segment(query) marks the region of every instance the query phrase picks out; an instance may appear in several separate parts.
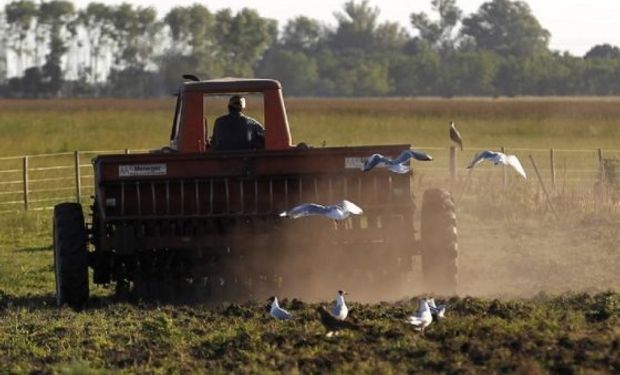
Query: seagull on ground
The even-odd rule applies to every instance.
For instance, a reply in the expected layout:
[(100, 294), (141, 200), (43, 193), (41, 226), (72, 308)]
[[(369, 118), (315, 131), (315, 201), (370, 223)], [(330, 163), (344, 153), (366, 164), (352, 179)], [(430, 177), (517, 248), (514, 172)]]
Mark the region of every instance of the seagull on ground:
[(454, 121), (450, 121), (450, 137), (452, 141), (460, 146), (461, 152), (463, 149), (463, 142), (460, 133), (455, 126), (455, 125)]
[(410, 168), (403, 164), (412, 159), (420, 161), (432, 161), (432, 157), (425, 153), (413, 150), (406, 150), (393, 159), (378, 153), (372, 154), (366, 161), (362, 167), (362, 171), (366, 172), (378, 166), (383, 166), (396, 173), (403, 174), (409, 172)]
[(338, 334), (339, 331), (345, 329), (351, 329), (355, 330), (360, 328), (355, 324), (348, 321), (340, 320), (333, 315), (325, 306), (318, 306), (317, 310), (320, 316), (321, 322), (327, 331), (326, 337), (330, 337), (334, 335), (334, 334)]
[(445, 318), (445, 314), (447, 307), (447, 305), (436, 305), (434, 298), (431, 298), (428, 300), (428, 304), (432, 315), (435, 315), (438, 319), (442, 319)]
[(339, 320), (345, 320), (348, 314), (349, 309), (348, 308), (345, 301), (344, 295), (347, 295), (348, 293), (342, 290), (338, 290), (336, 297), (335, 304), (333, 307), (331, 312), (334, 317)]
[(416, 327), (416, 330), (422, 331), (431, 324), (433, 319), (429, 305), (429, 303), (427, 299), (424, 298), (420, 300), (419, 308), (417, 312), (407, 318), (406, 323), (410, 324)]
[(491, 151), (487, 150), (478, 153), (467, 168), (470, 169), (482, 162), (482, 161), (487, 160), (492, 162), (496, 165), (501, 164), (510, 166), (515, 169), (516, 172), (520, 174), (523, 178), (527, 178), (525, 171), (518, 158), (514, 155), (509, 155), (499, 152)]
[(292, 314), (285, 310), (280, 307), (278, 301), (277, 297), (274, 296), (269, 299), (271, 302), (270, 315), (274, 318), (278, 320), (288, 320), (292, 319)]
[(347, 200), (344, 200), (334, 205), (326, 206), (314, 203), (308, 203), (297, 206), (281, 213), (280, 216), (295, 219), (306, 216), (319, 215), (325, 216), (331, 219), (340, 221), (345, 219), (352, 215), (359, 215), (363, 214), (363, 210), (355, 204)]

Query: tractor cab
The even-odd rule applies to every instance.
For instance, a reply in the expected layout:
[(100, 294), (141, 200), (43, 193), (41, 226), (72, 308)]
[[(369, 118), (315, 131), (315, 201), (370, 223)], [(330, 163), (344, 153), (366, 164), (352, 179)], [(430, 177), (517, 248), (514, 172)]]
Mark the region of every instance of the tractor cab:
[(220, 110), (224, 108), (208, 108), (215, 103), (206, 99), (218, 95), (251, 94), (257, 94), (262, 97), (260, 101), (263, 106), (261, 110), (264, 118), (265, 136), (265, 150), (284, 150), (291, 147), (292, 141), (284, 104), (281, 85), (278, 81), (267, 79), (247, 79), (225, 78), (221, 79), (201, 81), (197, 80), (184, 83), (178, 95), (170, 140), (172, 149), (180, 153), (197, 153), (209, 151), (209, 133), (208, 124), (214, 122), (215, 118), (209, 115), (215, 110)]

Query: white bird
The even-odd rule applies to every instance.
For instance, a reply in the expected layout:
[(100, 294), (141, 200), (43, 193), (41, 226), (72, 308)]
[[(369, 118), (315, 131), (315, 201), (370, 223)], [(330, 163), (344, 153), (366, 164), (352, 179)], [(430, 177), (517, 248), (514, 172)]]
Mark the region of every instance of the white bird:
[(412, 150), (406, 150), (393, 159), (377, 153), (371, 155), (366, 161), (362, 167), (362, 171), (366, 172), (378, 166), (383, 166), (389, 169), (390, 171), (401, 174), (409, 172), (410, 168), (404, 164), (412, 158), (419, 161), (432, 161), (432, 157), (425, 153)]
[(414, 314), (408, 317), (406, 321), (407, 323), (415, 326), (418, 331), (422, 331), (431, 324), (433, 319), (429, 305), (428, 300), (424, 298), (420, 299), (420, 303), (418, 311)]
[(306, 216), (319, 215), (325, 216), (334, 220), (343, 220), (347, 218), (351, 215), (358, 215), (363, 214), (363, 210), (355, 204), (347, 200), (344, 200), (334, 205), (326, 206), (314, 203), (308, 203), (297, 206), (281, 213), (280, 216), (295, 219)]
[(447, 305), (436, 305), (434, 298), (430, 298), (428, 301), (428, 304), (431, 311), (431, 314), (436, 316), (437, 318), (441, 319), (445, 318), (445, 314), (447, 307)]
[(482, 161), (487, 160), (492, 162), (496, 165), (500, 164), (508, 165), (515, 169), (522, 177), (527, 178), (525, 171), (520, 162), (518, 158), (514, 155), (509, 155), (499, 152), (490, 151), (486, 150), (488, 151), (483, 151), (477, 154), (467, 168), (470, 169), (482, 162)]
[(278, 320), (288, 320), (292, 319), (292, 314), (285, 310), (280, 307), (278, 301), (277, 297), (273, 296), (270, 300), (272, 300), (270, 311), (270, 315), (274, 318)]
[(345, 301), (344, 295), (349, 294), (342, 290), (338, 290), (336, 297), (335, 304), (333, 307), (331, 312), (334, 317), (339, 320), (345, 320), (348, 314), (349, 309), (348, 308)]

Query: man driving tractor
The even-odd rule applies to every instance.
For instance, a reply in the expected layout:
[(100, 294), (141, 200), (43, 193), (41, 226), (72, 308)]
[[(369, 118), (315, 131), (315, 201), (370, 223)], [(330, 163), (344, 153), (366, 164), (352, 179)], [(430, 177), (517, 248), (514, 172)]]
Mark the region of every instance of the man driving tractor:
[(228, 106), (229, 113), (216, 119), (212, 139), (212, 146), (216, 151), (231, 150), (263, 149), (265, 145), (265, 132), (263, 126), (256, 120), (244, 114), (243, 112), (246, 106), (246, 102), (245, 98), (239, 95), (234, 95), (229, 99)]

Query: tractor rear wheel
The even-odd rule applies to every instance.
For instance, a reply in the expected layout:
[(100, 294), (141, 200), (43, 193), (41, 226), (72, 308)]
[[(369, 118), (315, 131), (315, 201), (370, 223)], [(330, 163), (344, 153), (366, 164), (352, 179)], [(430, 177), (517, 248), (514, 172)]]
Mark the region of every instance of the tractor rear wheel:
[(421, 217), (422, 270), (427, 288), (431, 291), (446, 294), (452, 294), (456, 292), (458, 272), (458, 248), (455, 205), (451, 195), (448, 191), (441, 189), (429, 189), (424, 192)]
[(54, 207), (53, 231), (54, 243), (54, 265), (56, 284), (56, 298), (58, 306), (66, 304), (75, 309), (80, 309), (84, 307), (89, 297), (87, 239), (86, 229), (81, 205), (77, 203), (62, 203)]

